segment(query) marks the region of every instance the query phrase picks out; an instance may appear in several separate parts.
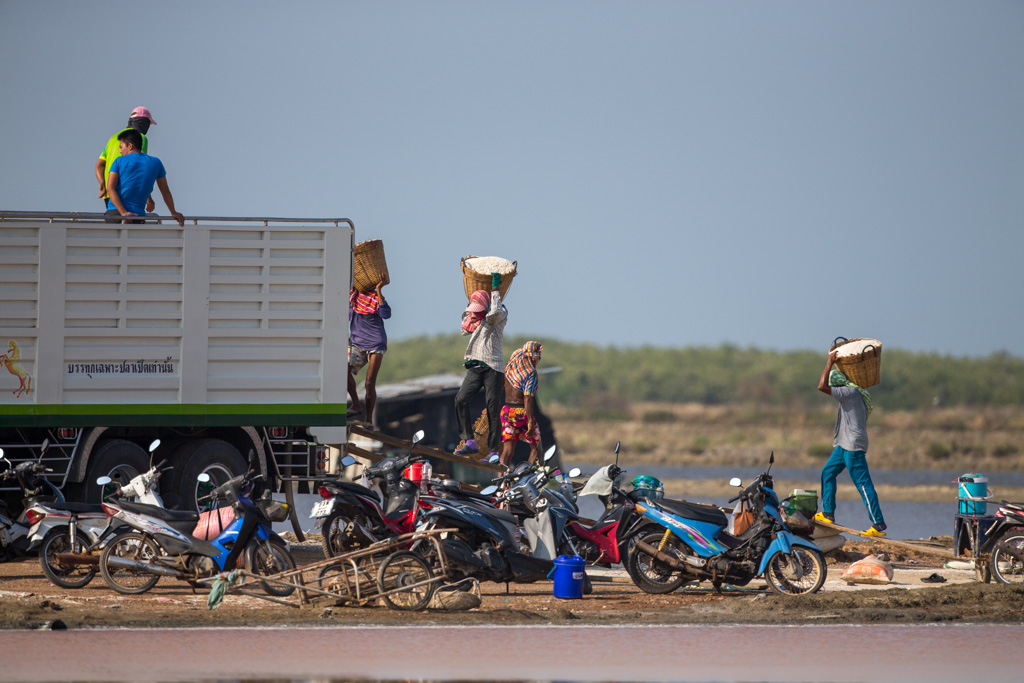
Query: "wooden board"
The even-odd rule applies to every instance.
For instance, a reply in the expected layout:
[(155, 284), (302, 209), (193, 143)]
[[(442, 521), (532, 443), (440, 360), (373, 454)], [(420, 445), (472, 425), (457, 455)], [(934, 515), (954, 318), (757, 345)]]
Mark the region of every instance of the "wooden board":
[[(381, 433), (361, 424), (349, 423), (349, 432), (399, 448), (426, 456), (474, 467), (491, 472), (503, 472), (505, 468), (501, 466), (465, 456), (461, 456), (431, 448), (415, 445), (410, 441), (397, 438)], [(358, 448), (351, 444), (347, 444), (345, 450), (361, 457), (370, 457), (367, 451)], [(378, 460), (384, 457), (375, 453), (372, 459)]]
[(857, 536), (881, 543), (925, 553), (932, 554), (950, 559), (957, 559), (955, 555), (949, 550), (931, 547), (925, 545), (902, 541), (893, 540), (886, 537), (873, 536), (857, 530), (835, 524), (823, 522), (815, 519), (814, 524), (820, 526), (837, 530), (843, 533), (851, 534)]

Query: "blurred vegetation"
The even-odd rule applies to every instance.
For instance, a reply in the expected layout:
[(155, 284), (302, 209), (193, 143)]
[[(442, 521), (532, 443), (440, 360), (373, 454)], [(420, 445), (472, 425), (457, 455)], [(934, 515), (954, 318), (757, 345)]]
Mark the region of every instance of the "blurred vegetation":
[[(824, 364), (825, 352), (800, 351), (780, 352), (732, 346), (671, 348), (641, 347), (627, 349), (541, 339), (545, 349), (540, 369), (560, 367), (559, 373), (541, 375), (540, 398), (546, 403), (554, 402), (580, 409), (591, 416), (609, 420), (631, 419), (630, 406), (634, 403), (697, 403), (707, 405), (745, 404), (787, 406), (793, 408), (820, 406), (816, 385)], [(1002, 352), (981, 358), (959, 357), (885, 349), (882, 360), (882, 383), (870, 389), (876, 405), (891, 410), (912, 410), (935, 407), (1024, 405), (1024, 360)], [(457, 334), (392, 341), (378, 381), (382, 383), (441, 373), (461, 374), (466, 340)], [(653, 411), (642, 418), (651, 423), (673, 420), (671, 414)], [(505, 358), (527, 338), (505, 339)], [(932, 456), (940, 459), (945, 455), (938, 449)]]

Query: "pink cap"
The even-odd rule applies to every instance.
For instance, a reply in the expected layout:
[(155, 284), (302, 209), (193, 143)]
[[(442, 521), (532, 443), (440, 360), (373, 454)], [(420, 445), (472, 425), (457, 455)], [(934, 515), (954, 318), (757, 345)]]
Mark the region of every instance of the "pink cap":
[(467, 312), (478, 313), (484, 312), (488, 309), (490, 302), (490, 294), (483, 290), (477, 290), (471, 295), (471, 299), (466, 309)]
[(139, 106), (131, 111), (130, 118), (138, 117), (145, 118), (149, 118), (151, 125), (156, 125), (156, 121), (154, 120), (150, 111), (146, 107)]

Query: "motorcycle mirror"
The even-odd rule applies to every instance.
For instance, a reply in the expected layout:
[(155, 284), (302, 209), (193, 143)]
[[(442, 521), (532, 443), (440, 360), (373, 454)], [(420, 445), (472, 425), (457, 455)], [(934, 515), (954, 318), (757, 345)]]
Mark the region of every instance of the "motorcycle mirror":
[(546, 462), (551, 459), (554, 455), (556, 451), (557, 447), (556, 445), (552, 445), (545, 453), (543, 458), (544, 462)]
[(0, 448), (0, 460), (6, 459), (4, 457), (4, 452), (2, 448)]
[(729, 480), (731, 481), (729, 482), (730, 486), (735, 487), (742, 487), (742, 481), (739, 477), (735, 477)]
[(617, 441), (617, 442), (614, 449), (615, 459), (615, 463), (617, 466), (619, 453), (620, 452), (621, 442)]
[(489, 496), (493, 494), (497, 491), (497, 486), (491, 485), (480, 491), (480, 495)]
[(212, 480), (209, 474), (205, 472), (198, 474), (197, 479), (198, 481), (204, 483), (208, 483)]
[(153, 453), (161, 444), (161, 439), (154, 439), (150, 444), (148, 448), (148, 452)]
[(348, 467), (353, 465), (359, 462), (352, 455), (346, 455), (341, 458), (340, 463), (343, 467)]
[(47, 450), (48, 450), (50, 442), (47, 437), (42, 443), (40, 453), (38, 458), (40, 461)]
[(419, 430), (414, 433), (411, 440), (415, 444), (422, 440), (424, 438), (425, 434), (424, 430)]
[(497, 455), (492, 455), (488, 457), (487, 462), (492, 464), (496, 464), (500, 461), (500, 457)]
[(100, 486), (105, 486), (111, 483), (112, 479), (108, 476), (101, 476), (96, 480), (96, 484)]
[(581, 468), (577, 467), (573, 467), (568, 473), (569, 478), (574, 478), (580, 476), (582, 472)]

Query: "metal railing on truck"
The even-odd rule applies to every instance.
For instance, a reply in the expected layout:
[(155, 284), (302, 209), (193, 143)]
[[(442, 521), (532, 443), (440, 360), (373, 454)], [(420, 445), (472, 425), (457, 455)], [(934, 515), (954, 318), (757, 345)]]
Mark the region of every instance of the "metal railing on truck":
[[(174, 217), (152, 214), (136, 217), (120, 217), (108, 216), (102, 213), (84, 212), (7, 211), (0, 210), (0, 222), (31, 219), (42, 219), (54, 222), (91, 223), (96, 222), (114, 225), (138, 225), (172, 223), (176, 224)], [(271, 223), (331, 223), (339, 227), (343, 223), (354, 229), (354, 224), (349, 218), (297, 218), (275, 217), (225, 217), (203, 216), (185, 216), (185, 224), (199, 225), (201, 221), (206, 223), (223, 222), (246, 222), (261, 223), (266, 226)], [(143, 223), (131, 223), (139, 220)]]

